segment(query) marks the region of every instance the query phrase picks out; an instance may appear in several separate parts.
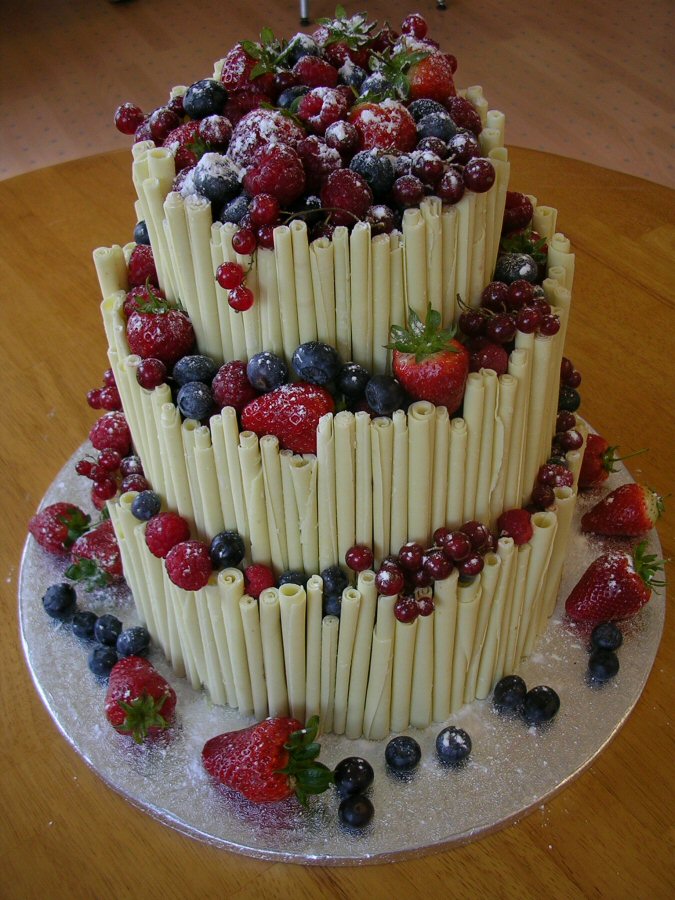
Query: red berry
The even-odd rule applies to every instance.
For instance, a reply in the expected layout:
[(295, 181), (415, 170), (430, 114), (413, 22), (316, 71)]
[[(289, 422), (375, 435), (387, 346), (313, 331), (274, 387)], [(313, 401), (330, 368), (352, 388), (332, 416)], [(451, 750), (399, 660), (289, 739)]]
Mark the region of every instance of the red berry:
[(86, 395), (86, 399), (89, 406), (93, 409), (100, 409), (101, 407), (100, 397), (101, 393), (101, 389), (93, 389), (88, 391)]
[(423, 38), (427, 35), (428, 27), (424, 18), (418, 13), (413, 13), (406, 16), (401, 25), (401, 32), (419, 39)]
[(424, 557), (424, 549), (419, 543), (409, 542), (401, 547), (398, 555), (399, 565), (408, 572), (412, 572), (418, 570), (422, 565)]
[(486, 336), (496, 343), (503, 344), (508, 343), (514, 339), (516, 332), (516, 325), (514, 319), (507, 313), (500, 313), (489, 319), (486, 328)]
[(249, 213), (252, 224), (258, 227), (268, 225), (274, 225), (278, 218), (280, 210), (279, 202), (276, 197), (269, 194), (260, 193), (253, 198), (249, 207)]
[(143, 467), (140, 458), (135, 455), (131, 455), (122, 459), (120, 465), (120, 472), (123, 477), (133, 474), (143, 474)]
[(498, 518), (497, 527), (500, 536), (509, 536), (513, 538), (515, 544), (519, 546), (526, 543), (532, 538), (533, 532), (533, 528), (531, 522), (531, 514), (525, 509), (517, 508), (507, 510)]
[(261, 564), (248, 565), (244, 571), (245, 585), (246, 594), (257, 599), (263, 591), (269, 588), (274, 587), (276, 583), (274, 574), (268, 566)]
[(558, 333), (560, 329), (560, 320), (558, 316), (554, 314), (542, 316), (539, 328), (540, 334), (547, 336), (552, 336)]
[(373, 195), (370, 187), (363, 177), (350, 169), (339, 169), (330, 173), (321, 189), (321, 201), (323, 206), (331, 209), (331, 222), (336, 225), (353, 226), (357, 220), (363, 220), (369, 208), (373, 202)]
[(214, 148), (221, 150), (226, 148), (232, 136), (233, 129), (232, 124), (226, 116), (214, 114), (203, 119), (199, 122), (198, 129), (199, 137)]
[(108, 386), (101, 389), (98, 397), (100, 408), (110, 411), (120, 410), (122, 408), (122, 404), (118, 389), (114, 386)]
[[(481, 153), (481, 148), (477, 139), (473, 134), (466, 132), (458, 132), (447, 142), (449, 157), (453, 163), (466, 166), (471, 161), (480, 157)], [(466, 178), (465, 172), (465, 185), (476, 192), (476, 189), (470, 185)], [(486, 175), (481, 176), (481, 178), (490, 177), (486, 169)], [(489, 189), (490, 184), (482, 189), (484, 191)], [(492, 163), (488, 164), (492, 167)]]
[(141, 492), (150, 488), (150, 486), (148, 482), (142, 474), (135, 473), (124, 477), (120, 485), (120, 492), (125, 493), (131, 491)]
[(242, 312), (251, 308), (254, 302), (254, 294), (249, 288), (244, 285), (240, 285), (230, 290), (228, 297), (228, 303), (232, 309), (238, 312)]
[(472, 547), (469, 536), (462, 532), (457, 530), (448, 533), (441, 538), (441, 546), (446, 556), (455, 563), (464, 559), (471, 553)]
[(247, 404), (258, 396), (258, 392), (251, 385), (246, 374), (247, 362), (235, 360), (224, 364), (218, 371), (211, 384), (214, 401), (221, 409), (227, 406), (232, 406), (239, 414)]
[(504, 282), (493, 281), (486, 286), (481, 293), (481, 306), (493, 312), (500, 313), (505, 311), (509, 292), (508, 286)]
[(265, 225), (258, 228), (256, 232), (257, 242), (258, 246), (264, 249), (272, 250), (274, 247), (274, 226), (270, 225)]
[(366, 215), (366, 221), (371, 225), (371, 234), (374, 236), (380, 234), (390, 234), (394, 229), (396, 225), (396, 218), (394, 212), (388, 206), (381, 204), (377, 204), (368, 208)]
[(564, 466), (554, 463), (548, 463), (541, 466), (537, 475), (538, 484), (547, 485), (553, 488), (558, 487), (567, 486), (572, 487), (574, 483), (574, 477), (572, 472)]
[(151, 390), (164, 383), (167, 378), (167, 367), (161, 360), (153, 358), (141, 359), (136, 369), (136, 377), (137, 381), (141, 387)]
[(465, 166), (463, 175), (465, 186), (476, 193), (480, 193), (487, 192), (493, 185), (496, 177), (494, 168), (492, 164), (488, 159), (480, 158), (473, 158)]
[(507, 191), (502, 231), (507, 233), (524, 228), (531, 222), (534, 210), (531, 202), (527, 196), (519, 192), (511, 191)]
[(230, 290), (240, 285), (243, 281), (245, 277), (245, 270), (240, 264), (233, 262), (225, 262), (219, 266), (216, 272), (216, 279), (218, 283), (223, 289)]
[(162, 143), (169, 133), (180, 125), (180, 120), (176, 113), (165, 106), (154, 111), (150, 116), (148, 122), (153, 140), (158, 144)]
[(562, 411), (558, 413), (556, 421), (556, 432), (567, 431), (576, 427), (576, 417), (573, 412), (566, 411)]
[(291, 206), (301, 195), (305, 188), (306, 178), (301, 159), (295, 149), (283, 144), (275, 144), (260, 151), (244, 175), (243, 184), (246, 191), (252, 197), (262, 193), (270, 194), (276, 198), (285, 209)]
[(128, 263), (128, 279), (131, 287), (138, 286), (145, 286), (147, 281), (154, 286), (158, 285), (157, 273), (154, 261), (153, 251), (149, 245), (136, 245), (132, 251)]
[(130, 102), (126, 102), (117, 108), (114, 115), (114, 123), (117, 129), (124, 134), (132, 136), (145, 120), (145, 116), (140, 107)]
[(442, 550), (432, 550), (425, 556), (424, 563), (424, 570), (434, 581), (443, 580), (449, 576), (453, 568), (453, 564)]
[(91, 474), (94, 467), (94, 464), (92, 460), (84, 458), (77, 461), (75, 468), (77, 474), (86, 477), (90, 477)]
[(461, 200), (465, 192), (465, 185), (460, 167), (452, 166), (448, 166), (445, 171), (436, 188), (438, 195), (443, 202), (450, 204), (456, 204)]
[(187, 541), (190, 535), (190, 530), (187, 521), (177, 514), (170, 512), (162, 512), (150, 519), (146, 525), (145, 534), (146, 546), (155, 557), (164, 558), (172, 548), (182, 542)]
[(397, 206), (402, 209), (418, 207), (425, 195), (424, 186), (418, 178), (411, 174), (402, 176), (395, 181), (392, 190), (392, 197)]
[(347, 102), (341, 93), (336, 89), (329, 87), (318, 87), (311, 90), (301, 98), (297, 112), (298, 117), (304, 122), (308, 129), (316, 134), (323, 135), (329, 126), (345, 118), (348, 108)]
[(416, 599), (416, 603), (420, 617), (426, 617), (430, 615), (434, 612), (435, 606), (434, 601), (432, 596), (428, 594), (424, 594)]
[(111, 499), (116, 495), (118, 488), (115, 478), (109, 475), (105, 475), (102, 477), (97, 478), (92, 487), (92, 495), (100, 500), (105, 501)]
[(393, 596), (401, 593), (405, 585), (405, 581), (403, 573), (399, 570), (390, 567), (380, 569), (376, 576), (375, 582), (378, 593), (387, 596)]
[(480, 522), (475, 520), (471, 520), (463, 524), (460, 530), (468, 536), (473, 550), (478, 551), (482, 550), (488, 542), (490, 532), (487, 526)]
[(331, 173), (343, 167), (343, 162), (339, 151), (329, 146), (325, 140), (315, 135), (311, 135), (299, 143), (297, 150), (303, 165), (306, 177), (306, 193), (319, 193), (323, 184)]
[(509, 357), (507, 352), (501, 344), (491, 342), (484, 338), (479, 337), (471, 342), (471, 347), (469, 369), (472, 372), (478, 372), (482, 369), (490, 369), (494, 371), (499, 375), (505, 374), (508, 370)]
[(103, 450), (109, 448), (115, 449), (123, 456), (129, 453), (131, 445), (131, 435), (124, 414), (118, 411), (114, 411), (105, 414), (95, 422), (89, 433), (89, 439), (96, 450)]
[(542, 317), (540, 312), (536, 309), (531, 307), (525, 307), (519, 310), (516, 320), (517, 329), (524, 334), (532, 334), (537, 330), (541, 322)]
[(341, 154), (349, 156), (356, 152), (359, 144), (359, 133), (353, 124), (345, 121), (338, 121), (328, 126), (325, 132), (324, 138), (328, 147), (335, 149)]
[(456, 564), (460, 576), (473, 577), (481, 573), (484, 567), (484, 561), (482, 556), (477, 552), (472, 552), (467, 557)]
[(563, 452), (574, 451), (580, 449), (583, 444), (583, 438), (581, 434), (574, 429), (562, 432), (556, 435), (556, 442), (557, 444)]
[(487, 322), (487, 318), (477, 310), (470, 309), (464, 311), (459, 317), (458, 324), (461, 331), (468, 337), (476, 337), (484, 334)]
[(581, 373), (576, 370), (570, 374), (566, 380), (565, 383), (567, 387), (575, 389), (579, 387), (581, 383), (582, 379)]
[(433, 579), (431, 575), (422, 567), (418, 569), (407, 573), (407, 580), (412, 587), (417, 588), (422, 588), (431, 586)]
[(109, 368), (104, 371), (102, 379), (105, 386), (116, 386), (116, 382), (114, 373), (112, 369)]
[(402, 594), (397, 599), (394, 605), (394, 615), (397, 620), (404, 623), (409, 623), (414, 621), (420, 613), (418, 605), (414, 597), (407, 594)]
[(29, 532), (41, 547), (51, 553), (64, 555), (79, 536), (85, 532), (89, 526), (90, 517), (75, 505), (67, 502), (58, 502), (42, 509), (30, 519), (28, 527)]
[(310, 88), (327, 87), (336, 87), (338, 80), (338, 72), (336, 68), (320, 58), (316, 56), (303, 56), (297, 61), (292, 70), (293, 75), (297, 78), (297, 83), (305, 85)]
[(100, 468), (107, 472), (113, 472), (119, 469), (121, 461), (121, 455), (117, 450), (110, 448), (106, 448), (99, 453), (97, 464), (99, 468)]
[(187, 591), (197, 591), (204, 587), (208, 582), (212, 572), (212, 566), (208, 544), (195, 540), (187, 540), (173, 546), (166, 555), (165, 560), (166, 571), (171, 581), (179, 587)]
[(507, 309), (512, 310), (519, 309), (531, 302), (534, 297), (534, 286), (529, 282), (522, 279), (517, 279), (508, 286), (506, 301)]
[(443, 160), (430, 150), (426, 150), (413, 154), (411, 169), (411, 174), (421, 180), (424, 184), (433, 186), (440, 180), (444, 173), (444, 167)]
[(232, 238), (232, 245), (235, 252), (241, 255), (250, 255), (255, 251), (257, 244), (255, 234), (250, 228), (240, 228)]
[(550, 507), (555, 501), (555, 496), (553, 488), (545, 484), (538, 484), (533, 488), (531, 500), (534, 506), (538, 509), (544, 510)]
[(372, 568), (374, 560), (372, 549), (365, 545), (354, 545), (345, 553), (345, 562), (348, 567), (356, 572), (361, 572)]
[[(454, 123), (459, 127), (467, 129), (477, 136), (482, 132), (482, 122), (479, 113), (470, 101), (464, 98), (457, 96), (452, 96), (443, 101)], [(457, 62), (455, 58), (452, 54), (446, 54), (451, 66), (453, 73), (456, 71)]]

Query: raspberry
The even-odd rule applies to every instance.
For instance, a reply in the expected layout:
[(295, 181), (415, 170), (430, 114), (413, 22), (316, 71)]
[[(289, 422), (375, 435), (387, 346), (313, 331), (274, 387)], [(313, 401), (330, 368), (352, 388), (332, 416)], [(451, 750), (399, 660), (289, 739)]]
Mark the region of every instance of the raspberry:
[(270, 587), (274, 587), (276, 583), (274, 575), (270, 568), (261, 564), (254, 564), (247, 567), (244, 571), (246, 593), (250, 596), (256, 598), (260, 596), (261, 592)]
[(277, 144), (259, 153), (254, 163), (244, 177), (243, 184), (246, 191), (252, 196), (262, 193), (271, 194), (285, 207), (293, 204), (304, 191), (306, 179), (301, 160), (296, 151), (288, 146)]
[[(279, 110), (261, 108), (250, 111), (237, 122), (229, 145), (227, 155), (236, 165), (245, 168), (251, 165), (252, 160), (256, 160), (259, 152), (281, 144), (294, 149), (306, 135), (303, 128)], [(228, 111), (226, 116), (232, 120), (232, 115)], [(264, 96), (260, 100), (267, 100)]]
[(414, 118), (403, 104), (392, 100), (386, 100), (379, 104), (371, 103), (359, 103), (352, 108), (349, 115), (349, 120), (356, 128), (360, 135), (361, 149), (379, 148), (384, 150), (395, 149), (406, 152), (413, 150), (417, 143), (417, 131)]
[(319, 87), (311, 90), (301, 99), (297, 112), (298, 116), (308, 127), (313, 132), (323, 135), (328, 127), (338, 121), (343, 119), (347, 113), (348, 105), (346, 100), (338, 90), (326, 87)]
[(321, 199), (323, 207), (338, 208), (331, 212), (332, 224), (352, 226), (356, 220), (364, 220), (369, 207), (373, 204), (373, 194), (368, 184), (363, 177), (349, 169), (340, 169), (329, 174), (321, 191)]
[(151, 519), (146, 526), (145, 535), (146, 544), (151, 553), (158, 558), (164, 558), (174, 546), (189, 539), (190, 535), (189, 524), (180, 515), (170, 512), (160, 513)]
[(311, 88), (322, 87), (328, 87), (335, 88), (338, 82), (338, 72), (336, 68), (329, 63), (316, 56), (304, 56), (295, 64), (292, 70), (293, 75), (298, 79), (298, 83), (303, 84)]
[(158, 286), (158, 281), (153, 252), (149, 245), (137, 245), (131, 253), (128, 265), (128, 276), (130, 286), (145, 285), (148, 281), (153, 285)]
[(221, 408), (231, 405), (239, 414), (249, 402), (257, 397), (258, 393), (252, 386), (247, 377), (247, 363), (240, 360), (235, 360), (224, 364), (219, 370), (211, 383), (211, 388), (214, 401)]
[(121, 456), (127, 455), (131, 447), (131, 434), (124, 413), (117, 411), (112, 411), (104, 415), (95, 422), (90, 431), (89, 438), (94, 448), (100, 451), (110, 448), (119, 452)]
[(101, 409), (110, 410), (108, 411), (120, 410), (122, 407), (121, 399), (117, 388), (113, 386), (108, 386), (103, 388), (99, 391), (98, 400)]
[(328, 146), (326, 142), (313, 135), (300, 142), (298, 146), (298, 154), (303, 163), (306, 179), (306, 190), (310, 192), (318, 192), (326, 179), (332, 172), (342, 168), (342, 158), (337, 150)]
[(505, 511), (498, 519), (497, 526), (499, 536), (509, 536), (513, 538), (515, 544), (519, 546), (526, 543), (532, 538), (533, 532), (533, 528), (531, 522), (531, 514), (525, 509), (516, 508)]
[(202, 589), (208, 582), (213, 569), (208, 545), (200, 541), (194, 540), (188, 540), (175, 545), (167, 554), (165, 560), (166, 571), (171, 581), (179, 587), (187, 591), (196, 591)]

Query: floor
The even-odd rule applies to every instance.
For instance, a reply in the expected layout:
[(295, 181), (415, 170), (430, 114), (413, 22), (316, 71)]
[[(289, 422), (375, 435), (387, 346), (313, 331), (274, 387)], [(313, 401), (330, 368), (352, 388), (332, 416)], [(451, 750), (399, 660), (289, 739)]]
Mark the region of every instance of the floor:
[[(447, 11), (436, 10), (432, 0), (425, 0), (416, 7), (427, 17), (431, 35), (459, 58), (458, 86), (481, 83), (491, 106), (507, 113), (507, 143), (564, 155), (675, 187), (674, 119), (675, 68), (672, 0), (571, 0), (556, 4), (517, 0), (447, 0)], [(130, 99), (149, 111), (165, 101), (170, 86), (211, 75), (213, 62), (241, 38), (255, 39), (263, 25), (271, 23), (277, 34), (289, 36), (299, 29), (296, 2), (201, 0), (193, 5), (180, 0), (71, 0), (67, 3), (42, 0), (4, 0), (0, 42), (0, 179), (44, 166), (129, 145), (129, 139), (116, 132), (111, 120), (116, 105)], [(411, 8), (410, 0), (371, 0), (367, 8), (372, 19), (389, 19), (395, 27)], [(310, 1), (312, 20), (333, 13), (333, 2)], [(362, 9), (359, 4), (347, 7), (350, 13)]]

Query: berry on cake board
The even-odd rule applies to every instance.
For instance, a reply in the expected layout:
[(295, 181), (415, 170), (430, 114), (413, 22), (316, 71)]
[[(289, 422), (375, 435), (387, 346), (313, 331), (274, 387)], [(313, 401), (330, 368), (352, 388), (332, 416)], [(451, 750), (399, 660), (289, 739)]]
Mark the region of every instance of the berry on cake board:
[(659, 518), (663, 515), (665, 507), (663, 497), (646, 487), (634, 481), (617, 487), (581, 517), (581, 531), (602, 535), (624, 537), (637, 537), (645, 534), (654, 528)]
[(176, 692), (147, 659), (137, 656), (127, 656), (116, 663), (111, 670), (104, 705), (107, 721), (121, 734), (130, 735), (136, 743), (142, 744), (148, 737), (155, 736), (170, 727), (174, 720), (176, 703)]

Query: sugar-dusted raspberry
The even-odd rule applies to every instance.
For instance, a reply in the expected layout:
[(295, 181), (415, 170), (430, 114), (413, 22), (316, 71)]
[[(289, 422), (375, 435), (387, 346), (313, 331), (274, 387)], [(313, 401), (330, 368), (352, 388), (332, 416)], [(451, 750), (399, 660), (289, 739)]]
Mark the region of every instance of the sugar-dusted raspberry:
[(336, 149), (329, 147), (325, 141), (316, 136), (312, 135), (301, 142), (298, 146), (298, 153), (304, 166), (306, 179), (306, 191), (311, 192), (319, 191), (323, 183), (332, 172), (343, 167), (342, 159), (340, 154)]
[(243, 185), (248, 194), (252, 196), (262, 193), (270, 194), (276, 198), (282, 206), (289, 206), (300, 197), (305, 187), (306, 179), (302, 163), (296, 151), (288, 146), (277, 144), (257, 154), (255, 161), (244, 177)]
[(349, 169), (340, 169), (331, 173), (326, 180), (321, 191), (321, 200), (324, 207), (331, 209), (331, 221), (337, 225), (353, 226), (357, 220), (364, 220), (369, 207), (373, 204), (373, 194), (368, 184), (362, 176)]
[(317, 56), (302, 56), (293, 67), (292, 71), (298, 80), (298, 83), (303, 84), (311, 88), (320, 87), (335, 87), (338, 82), (338, 72), (336, 68), (329, 63)]
[(153, 555), (158, 558), (164, 558), (174, 546), (189, 539), (190, 531), (187, 521), (175, 512), (163, 512), (152, 518), (146, 525), (145, 536), (146, 545)]
[(120, 411), (113, 411), (105, 414), (96, 421), (89, 432), (89, 438), (94, 448), (100, 451), (109, 448), (116, 450), (122, 457), (129, 453), (131, 446), (131, 434), (124, 413)]
[(145, 285), (148, 281), (153, 285), (158, 286), (158, 281), (153, 252), (149, 245), (138, 245), (132, 250), (128, 264), (128, 273), (129, 285), (132, 287), (141, 285)]
[(179, 587), (187, 591), (197, 591), (204, 587), (208, 582), (213, 569), (208, 545), (201, 541), (193, 540), (188, 540), (177, 544), (168, 552), (165, 558), (166, 571), (171, 581)]
[(249, 566), (244, 570), (245, 586), (246, 594), (257, 599), (264, 590), (275, 586), (276, 582), (273, 572), (269, 567), (261, 564), (254, 564)]
[(497, 529), (500, 537), (508, 536), (512, 538), (517, 546), (527, 543), (533, 537), (533, 528), (531, 522), (531, 514), (525, 508), (516, 508), (505, 511), (498, 519), (497, 524)]
[(247, 362), (239, 360), (234, 360), (224, 364), (218, 371), (211, 383), (211, 389), (214, 401), (221, 409), (228, 406), (233, 407), (239, 414), (247, 404), (258, 396), (258, 392), (252, 386), (247, 376)]
[(313, 133), (323, 135), (328, 127), (345, 117), (348, 109), (348, 102), (337, 89), (326, 87), (319, 87), (311, 90), (302, 97), (298, 106), (297, 115)]
[[(305, 136), (305, 130), (291, 118), (285, 115), (281, 111), (264, 108), (257, 108), (243, 116), (236, 124), (226, 155), (238, 166), (246, 168), (256, 159), (259, 152), (281, 143), (294, 149)], [(231, 115), (227, 114), (231, 120)]]

